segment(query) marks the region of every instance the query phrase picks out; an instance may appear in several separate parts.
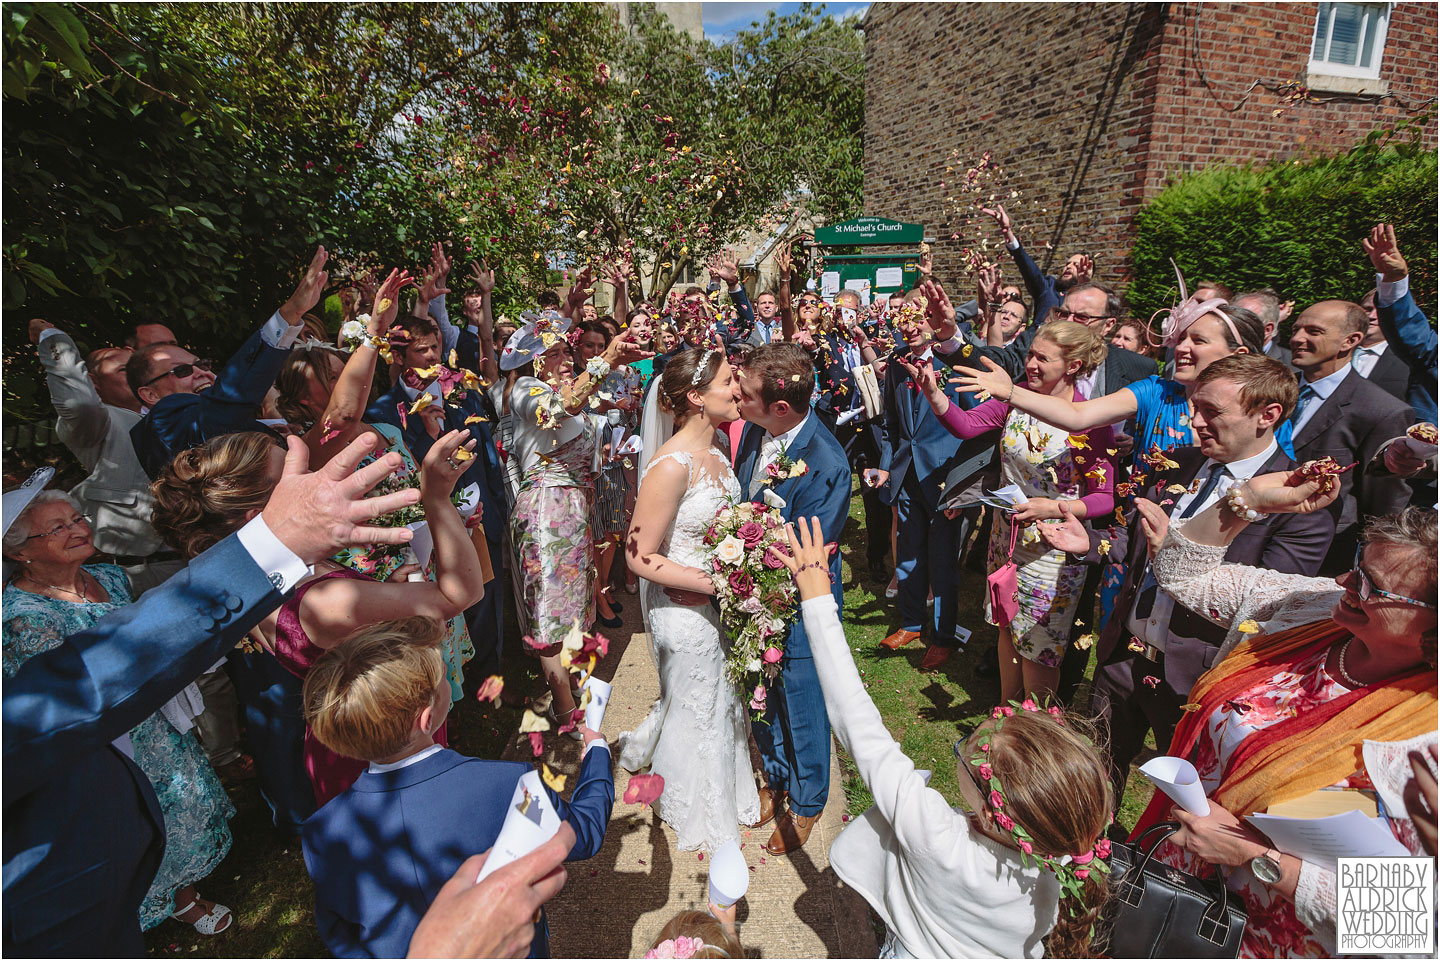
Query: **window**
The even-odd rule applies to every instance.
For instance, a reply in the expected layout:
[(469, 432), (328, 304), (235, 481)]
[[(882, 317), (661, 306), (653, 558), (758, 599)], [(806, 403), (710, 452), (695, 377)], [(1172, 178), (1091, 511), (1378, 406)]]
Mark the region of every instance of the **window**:
[(1314, 74), (1360, 78), (1378, 78), (1390, 8), (1389, 3), (1365, 3), (1325, 2), (1319, 3), (1309, 66), (1309, 71)]

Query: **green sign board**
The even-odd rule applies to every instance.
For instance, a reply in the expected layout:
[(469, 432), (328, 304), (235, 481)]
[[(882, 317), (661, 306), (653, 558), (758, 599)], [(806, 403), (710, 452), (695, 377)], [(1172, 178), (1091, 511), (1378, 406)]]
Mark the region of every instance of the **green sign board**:
[(817, 245), (828, 246), (895, 244), (917, 244), (923, 241), (924, 225), (905, 223), (881, 217), (860, 217), (831, 226), (816, 228), (814, 240)]

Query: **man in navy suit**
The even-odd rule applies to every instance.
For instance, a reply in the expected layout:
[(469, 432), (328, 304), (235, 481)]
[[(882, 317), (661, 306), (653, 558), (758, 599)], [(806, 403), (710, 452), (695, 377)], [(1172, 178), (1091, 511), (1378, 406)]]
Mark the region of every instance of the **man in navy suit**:
[[(493, 420), (488, 402), (479, 391), (465, 390), (458, 403), (436, 402), (414, 414), (407, 413), (439, 373), (423, 378), (416, 373), (442, 363), (439, 333), (429, 317), (408, 317), (394, 326), (405, 331), (406, 342), (396, 351), (395, 379), (390, 389), (379, 397), (366, 412), (366, 421), (385, 423), (400, 428), (406, 445), (418, 464), (436, 439), (451, 430), (469, 430), (476, 439), (475, 456), (456, 487), (475, 486), (482, 512), (481, 519), (491, 559), (501, 558), (506, 521), (503, 472), (489, 427)], [(499, 673), (503, 636), (503, 589), (500, 565), (494, 564), (495, 577), (486, 585), (484, 598), (466, 612), (467, 625), (477, 652), (472, 673), (481, 677)]]
[(3, 699), (3, 952), (6, 956), (141, 956), (144, 952), (137, 911), (161, 861), (165, 839), (163, 818), (147, 776), (112, 743), (206, 671), (278, 604), (315, 562), (344, 547), (409, 540), (409, 531), (359, 526), (372, 517), (419, 501), (415, 490), (365, 500), (362, 495), (401, 464), (395, 453), (351, 474), (372, 444), (360, 437), (314, 475), (303, 473), (307, 458), (301, 443), (292, 440), (284, 475), (260, 516), (189, 563), (185, 570), (51, 650), (31, 658), (4, 686)]
[[(747, 421), (736, 456), (737, 476), (744, 493), (751, 500), (779, 498), (784, 506), (779, 508), (787, 519), (819, 516), (826, 541), (838, 545), (849, 511), (850, 469), (842, 446), (809, 409), (815, 374), (813, 363), (802, 348), (788, 342), (757, 347), (747, 358), (739, 380), (741, 416)], [(787, 636), (780, 682), (771, 686), (766, 701), (765, 722), (752, 724), (768, 786), (761, 789), (761, 825), (775, 817), (777, 825), (765, 848), (775, 855), (787, 854), (805, 843), (828, 798), (831, 735), (823, 697), (803, 622), (796, 616)], [(840, 555), (837, 548), (830, 565), (834, 598), (843, 611)]]
[(254, 418), (302, 328), (303, 315), (315, 306), (329, 276), (324, 269), (327, 256), (324, 246), (319, 247), (298, 287), (273, 316), (253, 334), (217, 375), (210, 373), (210, 363), (171, 343), (155, 343), (135, 351), (126, 365), (127, 382), (139, 400), (150, 410), (131, 430), (130, 435), (141, 466), (152, 479), (179, 452), (202, 445), (211, 438), (238, 431), (268, 431)]
[[(432, 743), (450, 709), (450, 689), (439, 647), (442, 628), (434, 619), (414, 618), (365, 628), (319, 660), (306, 680), (307, 702), (322, 707), (307, 718), (316, 737), (333, 750), (371, 762), (352, 787), (330, 801), (306, 822), (302, 836), (305, 861), (316, 888), (316, 925), (329, 950), (337, 957), (403, 957), (422, 916), (447, 880), (471, 854), (493, 847), (509, 814), (517, 782), (534, 768), (529, 764), (470, 758)], [(582, 726), (586, 744), (577, 782), (568, 803), (547, 785), (544, 789), (560, 820), (570, 822), (577, 838), (568, 860), (583, 860), (599, 852), (615, 799), (609, 749), (601, 734)], [(535, 922), (529, 957), (549, 957), (547, 926), (542, 911)]]
[[(965, 533), (963, 517), (948, 518), (940, 509), (944, 484), (951, 471), (964, 460), (995, 444), (994, 435), (983, 435), (963, 443), (941, 423), (899, 359), (933, 366), (952, 403), (964, 407), (973, 405), (973, 399), (964, 397), (948, 384), (948, 365), (933, 354), (929, 327), (920, 320), (902, 322), (900, 332), (906, 343), (892, 354), (886, 366), (883, 392), (885, 409), (880, 432), (880, 468), (871, 479), (886, 501), (898, 510), (897, 567), (901, 627), (880, 643), (893, 651), (923, 636), (925, 622), (929, 619), (932, 634), (924, 665), (927, 670), (939, 666), (957, 646), (955, 635), (958, 606), (958, 553)], [(933, 614), (927, 616), (927, 594), (934, 594)]]
[(1409, 292), (1408, 265), (1398, 249), (1393, 228), (1385, 223), (1376, 226), (1362, 243), (1377, 272), (1376, 320), (1389, 347), (1388, 353), (1403, 361), (1409, 368), (1407, 399), (1418, 421), (1435, 423), (1437, 418), (1437, 334)]

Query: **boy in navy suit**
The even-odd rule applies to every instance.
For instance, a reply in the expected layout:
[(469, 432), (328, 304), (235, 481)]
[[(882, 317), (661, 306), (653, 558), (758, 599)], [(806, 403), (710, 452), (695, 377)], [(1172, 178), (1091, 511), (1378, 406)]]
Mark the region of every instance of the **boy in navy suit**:
[[(315, 916), (320, 935), (336, 957), (403, 957), (419, 922), (435, 896), (466, 859), (492, 847), (504, 821), (517, 780), (532, 768), (527, 764), (469, 758), (434, 744), (431, 736), (446, 721), (451, 695), (439, 646), (443, 627), (434, 619), (419, 617), (365, 627), (318, 660), (305, 682), (306, 718), (318, 740), (339, 753), (371, 761), (368, 770), (348, 789), (307, 819), (302, 836), (304, 858), (316, 888)], [(560, 820), (571, 823), (577, 838), (568, 860), (587, 859), (599, 851), (615, 799), (609, 747), (598, 733), (584, 727), (585, 753), (570, 803), (546, 787)], [(537, 921), (529, 957), (549, 957), (548, 929), (542, 912)]]

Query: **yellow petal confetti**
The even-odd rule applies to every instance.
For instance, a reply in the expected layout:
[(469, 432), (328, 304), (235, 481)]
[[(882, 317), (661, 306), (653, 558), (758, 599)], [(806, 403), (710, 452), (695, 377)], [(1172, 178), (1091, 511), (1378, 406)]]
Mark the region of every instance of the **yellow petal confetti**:
[(423, 380), (427, 380), (438, 375), (439, 371), (438, 365), (433, 365), (426, 368), (414, 368), (414, 374)]
[(1111, 548), (1111, 541), (1102, 538), (1098, 544), (1098, 550), (1101, 555), (1107, 555)]
[(1096, 640), (1096, 635), (1092, 634), (1085, 634), (1078, 638), (1075, 643), (1076, 648), (1083, 650), (1087, 650), (1092, 647)]
[(451, 349), (448, 356), (448, 360), (449, 366), (453, 369), (459, 369), (458, 355), (456, 349)]
[(467, 461), (475, 458), (473, 451), (468, 450), (462, 447), (456, 449), (452, 455), (453, 459), (460, 462)]
[(1247, 635), (1260, 633), (1261, 629), (1258, 623), (1252, 619), (1247, 619), (1239, 624), (1236, 629), (1240, 632)]
[(478, 415), (472, 415), (465, 418), (464, 423), (465, 424), (481, 423), (486, 421), (486, 418)]
[(1088, 438), (1084, 435), (1076, 434), (1072, 434), (1067, 437), (1067, 445), (1073, 449), (1090, 449)]
[(1202, 706), (1200, 703), (1191, 702), (1182, 705), (1182, 710), (1186, 713), (1192, 713), (1201, 710)]
[(523, 714), (519, 729), (519, 733), (542, 732), (550, 730), (550, 724), (547, 719), (527, 708)]
[(547, 392), (545, 387), (529, 387), (529, 396), (534, 397)]
[(1166, 487), (1166, 493), (1175, 494), (1183, 493), (1188, 490), (1185, 486), (1177, 484), (1172, 484)]
[(382, 314), (392, 306), (393, 301), (389, 298), (380, 298), (375, 307), (375, 314)]
[(558, 793), (564, 791), (567, 779), (567, 775), (561, 774), (555, 774), (548, 765), (542, 762), (542, 779), (548, 788)]
[(424, 409), (432, 405), (436, 402), (434, 395), (427, 392), (419, 395), (409, 409), (409, 414), (415, 414)]

